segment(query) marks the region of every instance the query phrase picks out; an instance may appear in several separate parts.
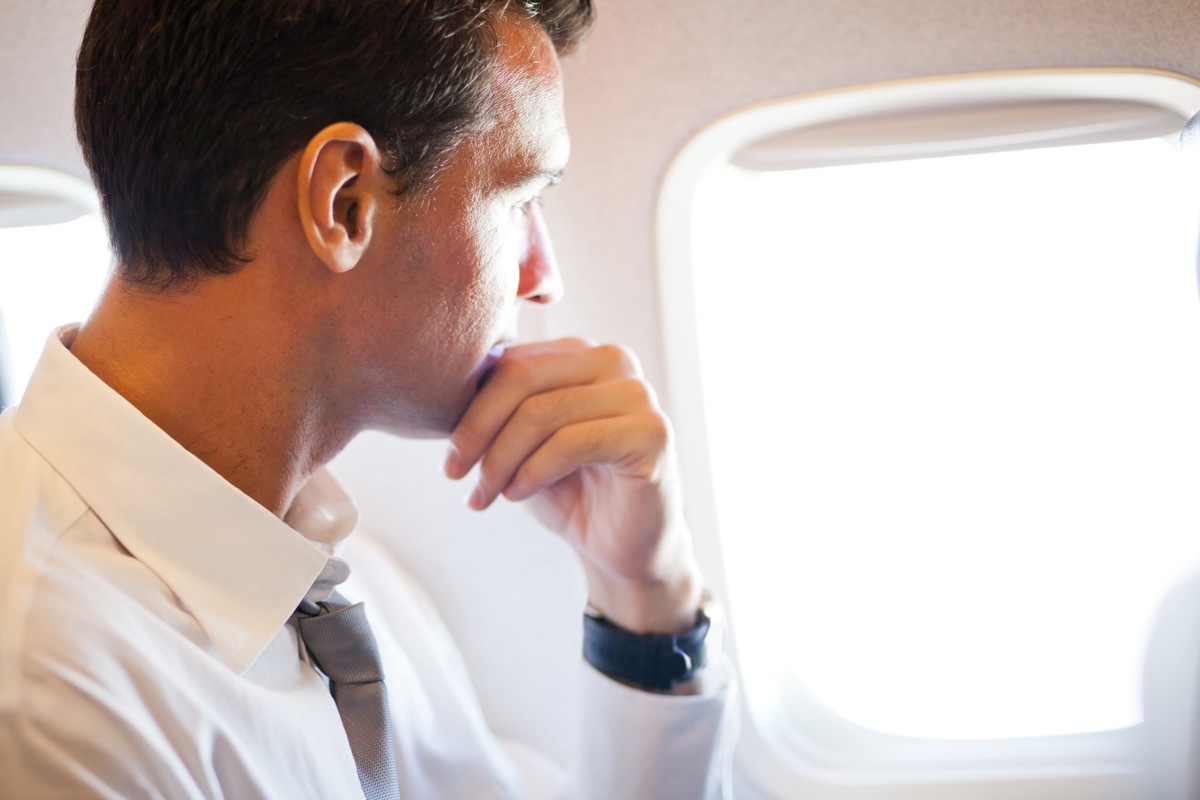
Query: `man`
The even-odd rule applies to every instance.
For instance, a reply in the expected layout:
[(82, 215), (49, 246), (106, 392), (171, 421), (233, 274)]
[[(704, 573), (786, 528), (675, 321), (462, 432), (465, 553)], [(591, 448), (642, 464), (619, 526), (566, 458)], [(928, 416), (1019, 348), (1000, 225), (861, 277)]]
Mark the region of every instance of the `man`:
[[(580, 39), (592, 16), (587, 0), (321, 3), (314, 0), (97, 1), (85, 32), (77, 73), (77, 128), (104, 207), (117, 259), (115, 274), (87, 323), (52, 335), (21, 406), (0, 420), (0, 797), (448, 798), (515, 797), (693, 798), (719, 795), (729, 743), (728, 683), (720, 666), (701, 668), (708, 621), (679, 495), (669, 426), (629, 352), (573, 340), (509, 346), (521, 302), (553, 302), (560, 280), (537, 197), (562, 175), (568, 152), (558, 57)], [(323, 465), (365, 428), (451, 440), (445, 471), (454, 479), (481, 465), (468, 505), (482, 511), (500, 495), (521, 501), (578, 551), (588, 581), (587, 676), (579, 763), (563, 772), (489, 732), (452, 643), (413, 580), (353, 527), (354, 511)]]

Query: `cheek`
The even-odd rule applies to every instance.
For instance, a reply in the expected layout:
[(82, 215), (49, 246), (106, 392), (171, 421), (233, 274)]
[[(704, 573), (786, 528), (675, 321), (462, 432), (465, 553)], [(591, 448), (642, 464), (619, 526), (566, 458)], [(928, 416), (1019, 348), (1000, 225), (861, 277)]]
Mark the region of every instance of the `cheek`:
[(510, 246), (496, 234), (475, 239), (475, 246), (468, 249), (447, 276), (441, 288), (437, 317), (434, 334), (442, 337), (442, 350), (453, 348), (460, 357), (472, 358), (486, 353), (502, 330), (513, 305), (519, 273), (510, 252)]
[(454, 303), (454, 320), (451, 324), (462, 338), (454, 344), (472, 357), (481, 357), (493, 346), (505, 327), (513, 305), (514, 283), (501, 269), (481, 270)]
[(480, 237), (478, 270), (475, 276), (473, 290), (481, 313), (507, 316), (517, 297), (520, 274), (521, 245), (525, 238), (515, 228), (509, 214), (497, 214), (486, 234)]

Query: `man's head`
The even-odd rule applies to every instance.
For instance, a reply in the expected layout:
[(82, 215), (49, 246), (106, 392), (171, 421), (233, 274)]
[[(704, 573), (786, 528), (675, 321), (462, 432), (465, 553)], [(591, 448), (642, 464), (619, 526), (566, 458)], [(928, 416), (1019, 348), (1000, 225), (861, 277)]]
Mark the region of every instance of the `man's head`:
[(277, 170), (324, 128), (339, 121), (359, 124), (375, 141), (398, 198), (410, 199), (434, 184), (450, 151), (488, 117), (497, 51), (496, 21), (506, 14), (533, 18), (561, 53), (582, 38), (591, 20), (590, 0), (253, 0), (196, 0), (184, 4), (153, 0), (97, 0), (86, 29), (77, 64), (76, 126), (85, 157), (99, 191), (123, 280), (150, 286), (179, 286), (205, 274), (232, 272), (255, 255), (245, 250), (250, 224)]
[[(370, 136), (358, 125), (340, 122), (321, 130), (282, 172), (296, 177), (273, 185), (250, 240), (262, 242), (278, 232), (295, 242), (294, 225), (267, 212), (294, 214), (304, 237), (295, 261), (309, 264), (300, 278), (307, 294), (288, 305), (315, 309), (311, 322), (301, 324), (303, 331), (328, 330), (329, 349), (338, 352), (323, 383), (339, 388), (337, 418), (357, 420), (356, 427), (380, 428), (405, 435), (448, 434), (475, 393), (490, 350), (516, 335), (516, 314), (524, 302), (551, 302), (562, 292), (558, 270), (538, 202), (541, 191), (560, 180), (570, 152), (563, 110), (562, 79), (556, 52), (542, 29), (519, 14), (506, 14), (497, 21), (496, 63), (489, 82), (489, 108), (472, 131), (448, 153), (443, 166), (419, 199), (393, 204), (389, 177)], [(256, 260), (237, 274), (210, 282), (219, 283), (251, 276), (261, 266)], [(288, 266), (281, 272), (289, 282), (297, 271)]]

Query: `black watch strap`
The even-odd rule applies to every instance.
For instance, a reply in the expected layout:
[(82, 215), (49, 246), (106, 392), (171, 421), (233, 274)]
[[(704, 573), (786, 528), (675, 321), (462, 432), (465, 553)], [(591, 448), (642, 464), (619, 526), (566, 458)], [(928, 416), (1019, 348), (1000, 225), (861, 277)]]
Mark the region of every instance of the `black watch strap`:
[(584, 614), (583, 654), (586, 661), (602, 673), (614, 679), (651, 691), (667, 691), (679, 684), (692, 679), (708, 662), (705, 641), (712, 623), (702, 608), (697, 613), (697, 625), (683, 634), (637, 634), (615, 625), (604, 617)]

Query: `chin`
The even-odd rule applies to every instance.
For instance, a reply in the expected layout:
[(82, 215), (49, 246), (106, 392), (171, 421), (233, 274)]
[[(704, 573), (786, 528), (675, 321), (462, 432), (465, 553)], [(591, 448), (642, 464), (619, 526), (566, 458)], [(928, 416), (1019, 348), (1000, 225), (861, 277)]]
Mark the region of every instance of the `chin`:
[(403, 438), (418, 439), (429, 439), (448, 438), (477, 392), (476, 383), (472, 381), (463, 385), (456, 397), (438, 400), (426, 399), (422, 402), (397, 403), (386, 408), (369, 420), (366, 429), (376, 430)]

